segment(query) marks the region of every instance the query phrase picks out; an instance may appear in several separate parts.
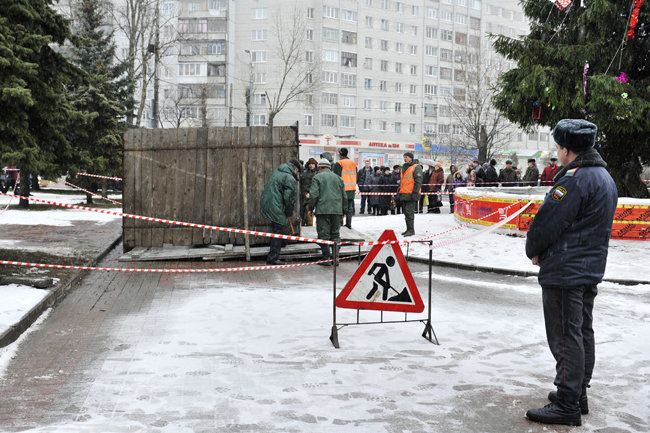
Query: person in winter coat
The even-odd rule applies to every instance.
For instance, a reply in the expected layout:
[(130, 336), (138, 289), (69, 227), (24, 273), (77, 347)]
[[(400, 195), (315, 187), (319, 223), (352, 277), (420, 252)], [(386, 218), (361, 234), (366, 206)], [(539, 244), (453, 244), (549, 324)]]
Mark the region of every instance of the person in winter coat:
[(466, 186), (471, 187), (476, 186), (477, 178), (476, 172), (472, 165), (470, 164), (466, 171)]
[[(381, 171), (381, 167), (375, 166), (371, 177), (370, 184), (370, 193), (377, 193), (382, 192), (381, 190), (380, 183), (382, 174)], [(380, 202), (379, 195), (373, 194), (369, 196), (369, 198), (372, 215), (378, 215), (379, 204)]]
[(338, 154), (339, 158), (338, 162), (334, 163), (331, 168), (332, 172), (340, 176), (344, 182), (348, 203), (348, 207), (345, 214), (346, 220), (345, 226), (351, 230), (352, 215), (353, 217), (355, 211), (354, 202), (357, 186), (356, 179), (357, 171), (355, 162), (348, 158), (348, 149), (344, 147), (338, 150)]
[(379, 180), (379, 189), (382, 194), (378, 196), (378, 215), (387, 215), (390, 208), (391, 200), (390, 190), (393, 180), (392, 181), (391, 171), (390, 167), (382, 167), (382, 171)]
[(503, 186), (510, 187), (515, 186), (518, 180), (516, 171), (513, 167), (513, 164), (511, 160), (505, 160), (506, 167), (500, 170), (497, 181)]
[[(298, 174), (301, 168), (300, 162), (295, 158), (290, 161), (282, 164), (272, 173), (263, 190), (260, 201), (261, 216), (270, 221), (272, 233), (281, 234), (286, 234), (287, 230), (288, 219), (293, 215), (296, 197), (296, 191)], [(281, 265), (285, 263), (279, 259), (280, 252), (284, 243), (283, 239), (271, 238), (271, 244), (269, 253), (265, 262), (270, 265)]]
[(476, 170), (476, 186), (481, 187), (488, 186), (485, 184), (486, 178), (486, 171), (488, 164), (486, 163), (482, 163), (484, 164), (478, 166)]
[(536, 165), (535, 159), (531, 158), (528, 161), (528, 166), (522, 180), (523, 186), (537, 186), (538, 181), (539, 177), (539, 171)]
[[(425, 193), (430, 192), (431, 188), (430, 184), (433, 175), (434, 167), (430, 165), (427, 165), (425, 170), (423, 167), (423, 176), (421, 190), (420, 189), (421, 194), (419, 198), (418, 208), (417, 212), (420, 213), (428, 212), (431, 196)], [(425, 196), (427, 203), (427, 211), (424, 210), (424, 206)]]
[(401, 172), (401, 177), (399, 189), (399, 199), (402, 203), (405, 217), (406, 231), (401, 234), (404, 236), (412, 236), (415, 234), (414, 229), (414, 215), (419, 199), (419, 194), (423, 179), (423, 174), (421, 165), (415, 160), (412, 152), (407, 152), (403, 154), (404, 162)]
[(581, 425), (581, 414), (588, 413), (587, 389), (590, 385), (595, 359), (595, 343), (592, 322), (594, 301), (597, 294), (597, 286), (602, 280), (605, 271), (610, 236), (618, 197), (616, 185), (606, 169), (606, 164), (594, 147), (597, 128), (593, 123), (580, 119), (563, 119), (552, 130), (560, 162), (565, 167), (556, 174), (554, 187), (549, 191), (530, 226), (526, 240), (526, 254), (534, 265), (540, 266), (538, 280), (541, 287), (546, 333), (549, 347), (556, 361), (555, 390), (547, 396), (551, 403), (541, 408), (528, 410), (525, 416), (534, 421), (550, 424)]
[(395, 194), (393, 200), (395, 204), (395, 209), (391, 210), (391, 214), (400, 214), (402, 209), (401, 204), (398, 198), (397, 194), (399, 190), (399, 186), (401, 178), (401, 166), (395, 165), (391, 174), (392, 178), (392, 184), (395, 186), (390, 190)]
[[(364, 166), (357, 173), (357, 184), (360, 192), (370, 192), (370, 183), (373, 172), (371, 165), (369, 160), (364, 160)], [(370, 210), (369, 196), (365, 194), (362, 194), (361, 197), (360, 214), (364, 214), (366, 208), (369, 214)]]
[(443, 183), (445, 182), (444, 171), (441, 163), (437, 162), (430, 180), (431, 186), (429, 191), (437, 193), (429, 195), (429, 201), (428, 212), (435, 213), (440, 213), (440, 209), (442, 206), (442, 202), (440, 193), (443, 187)]
[(456, 173), (460, 174), (461, 181), (463, 179), (462, 175), (458, 171), (456, 166), (452, 164), (449, 169), (449, 173), (445, 180), (444, 191), (448, 193), (450, 208), (450, 213), (454, 213), (454, 205), (455, 199), (453, 191), (455, 189), (453, 185), (456, 177)]
[(541, 186), (553, 186), (554, 182), (553, 178), (559, 170), (561, 168), (557, 164), (557, 158), (552, 157), (548, 166), (545, 167), (542, 173), (541, 178)]
[(312, 180), (316, 173), (317, 162), (314, 158), (310, 158), (307, 162), (305, 169), (300, 174), (301, 214), (301, 224), (304, 226), (310, 226), (309, 222), (311, 219), (307, 207), (307, 200), (309, 197), (309, 190), (311, 186)]
[(485, 170), (485, 180), (486, 186), (495, 187), (497, 186), (498, 175), (495, 167), (497, 163), (495, 159), (491, 159), (489, 164)]
[[(318, 163), (319, 173), (314, 176), (309, 193), (308, 205), (309, 211), (315, 213), (317, 218), (316, 225), (319, 239), (328, 240), (336, 242), (341, 242), (340, 229), (342, 216), (347, 208), (347, 198), (344, 183), (340, 176), (333, 173), (330, 169), (331, 165), (329, 161), (323, 158)], [(331, 250), (329, 244), (319, 244), (322, 252), (323, 260), (328, 260), (318, 264), (326, 266), (331, 266)]]

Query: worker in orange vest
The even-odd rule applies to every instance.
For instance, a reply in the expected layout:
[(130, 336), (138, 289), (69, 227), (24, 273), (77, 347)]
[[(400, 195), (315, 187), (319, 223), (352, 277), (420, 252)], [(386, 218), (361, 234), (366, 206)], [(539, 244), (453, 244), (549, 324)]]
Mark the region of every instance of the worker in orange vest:
[(339, 161), (334, 164), (332, 168), (333, 172), (341, 177), (344, 183), (347, 201), (346, 220), (345, 226), (349, 229), (351, 229), (351, 223), (355, 210), (354, 200), (357, 187), (356, 181), (357, 173), (357, 167), (355, 162), (348, 158), (348, 149), (343, 147), (338, 150)]
[(423, 171), (421, 165), (415, 160), (412, 152), (406, 152), (403, 156), (405, 164), (402, 167), (400, 184), (399, 189), (399, 199), (402, 204), (405, 217), (406, 227), (406, 231), (401, 234), (404, 236), (412, 236), (415, 234), (414, 229), (414, 219), (415, 209), (419, 200), (419, 194), (423, 179)]

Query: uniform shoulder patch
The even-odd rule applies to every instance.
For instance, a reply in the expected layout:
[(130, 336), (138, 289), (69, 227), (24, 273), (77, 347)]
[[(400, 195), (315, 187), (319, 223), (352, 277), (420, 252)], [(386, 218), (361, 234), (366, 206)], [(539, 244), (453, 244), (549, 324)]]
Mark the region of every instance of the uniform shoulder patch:
[(571, 169), (567, 171), (565, 175), (568, 176), (572, 176), (570, 177), (574, 176), (578, 169), (579, 168), (573, 168), (575, 169)]
[(564, 199), (564, 198), (568, 193), (567, 189), (562, 186), (558, 186), (553, 190), (552, 195), (552, 199), (555, 201), (560, 201)]

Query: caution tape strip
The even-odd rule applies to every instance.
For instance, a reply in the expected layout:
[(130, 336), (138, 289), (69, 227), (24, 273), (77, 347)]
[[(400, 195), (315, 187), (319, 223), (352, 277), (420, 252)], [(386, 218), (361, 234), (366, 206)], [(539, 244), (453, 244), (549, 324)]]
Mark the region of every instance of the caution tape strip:
[(77, 186), (65, 180), (65, 184), (91, 195), (113, 203), (119, 205), (123, 205), (121, 202), (113, 200), (108, 198), (92, 192)]
[(77, 175), (80, 176), (84, 176), (97, 178), (113, 180), (120, 181), (124, 180), (123, 179), (119, 177), (112, 177), (99, 175), (87, 173), (78, 172)]

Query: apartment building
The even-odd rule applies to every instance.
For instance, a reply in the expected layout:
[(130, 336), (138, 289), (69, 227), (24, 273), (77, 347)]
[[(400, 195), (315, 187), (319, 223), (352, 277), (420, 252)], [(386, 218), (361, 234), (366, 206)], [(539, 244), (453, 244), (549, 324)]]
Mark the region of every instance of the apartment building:
[[(409, 149), (421, 157), (435, 157), (446, 161), (460, 159), (457, 155), (446, 155), (444, 143), (461, 133), (460, 123), (450, 108), (450, 101), (467, 99), (467, 82), (473, 68), (486, 73), (493, 65), (505, 70), (511, 66), (492, 51), (488, 33), (517, 36), (528, 32), (527, 22), (516, 0), (194, 0), (168, 1), (160, 0), (160, 38), (164, 44), (157, 73), (160, 81), (158, 103), (162, 127), (268, 124), (270, 107), (282, 107), (273, 120), (275, 125), (299, 124), (302, 160), (346, 145), (355, 160), (368, 159), (376, 165), (400, 163), (402, 153)], [(543, 128), (534, 134), (514, 133), (507, 146), (507, 154), (515, 151), (522, 157), (550, 153), (554, 147), (548, 129)], [(144, 126), (152, 119), (153, 89), (149, 86), (146, 97)], [(289, 50), (297, 50), (297, 57), (286, 56)], [(125, 44), (117, 32), (117, 44)]]

